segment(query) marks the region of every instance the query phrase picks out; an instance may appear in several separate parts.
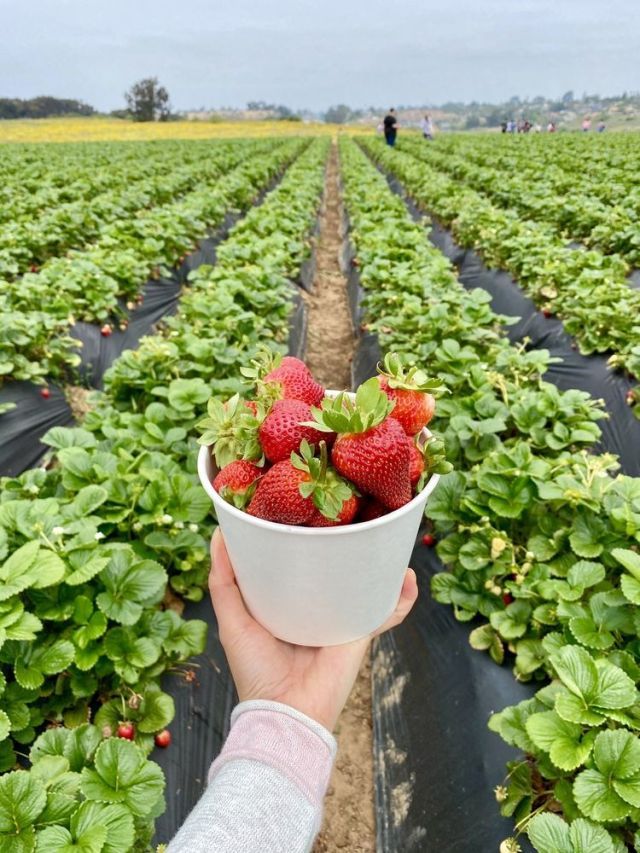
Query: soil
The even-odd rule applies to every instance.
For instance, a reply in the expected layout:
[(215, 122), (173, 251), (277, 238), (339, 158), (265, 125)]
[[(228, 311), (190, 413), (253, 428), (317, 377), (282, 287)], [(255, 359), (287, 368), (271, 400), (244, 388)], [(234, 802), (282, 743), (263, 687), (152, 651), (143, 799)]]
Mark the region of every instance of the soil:
[[(350, 853), (376, 853), (376, 833), (374, 807), (373, 742), (370, 658), (368, 654), (335, 733), (338, 743), (338, 756), (325, 802), (324, 826), (314, 846), (314, 853), (334, 853), (341, 850)], [(337, 147), (334, 142), (329, 159), (320, 222), (320, 231), (315, 245), (316, 267), (312, 291), (305, 297), (308, 308), (308, 333), (305, 361), (318, 381), (327, 387), (340, 390), (351, 388), (351, 363), (355, 346), (355, 341), (347, 297), (346, 280), (341, 271), (339, 260), (342, 243), (340, 228), (342, 208), (339, 186), (339, 168)]]

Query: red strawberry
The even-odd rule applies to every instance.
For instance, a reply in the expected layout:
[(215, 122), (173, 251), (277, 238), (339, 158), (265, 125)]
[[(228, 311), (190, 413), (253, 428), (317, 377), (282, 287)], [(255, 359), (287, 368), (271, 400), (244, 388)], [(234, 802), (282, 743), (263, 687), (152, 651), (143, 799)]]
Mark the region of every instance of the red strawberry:
[(47, 387), (43, 387), (40, 391), (40, 396), (45, 399), (46, 399), (50, 398), (51, 394), (51, 390)]
[(285, 399), (276, 401), (259, 428), (258, 435), (264, 454), (269, 461), (276, 462), (289, 458), (291, 454), (299, 449), (303, 439), (316, 444), (325, 438), (324, 434), (310, 426), (301, 425), (312, 420), (311, 406), (299, 400)]
[(262, 519), (285, 524), (304, 525), (313, 515), (315, 509), (312, 497), (303, 497), (300, 492), (300, 485), (310, 481), (310, 473), (297, 469), (289, 459), (277, 462), (262, 478), (247, 509), (249, 514)]
[(316, 509), (307, 524), (311, 527), (324, 527), (339, 526), (352, 523), (358, 511), (361, 499), (353, 493), (348, 499), (343, 502), (342, 507), (336, 519), (331, 519), (325, 516), (320, 510)]
[(105, 324), (101, 327), (100, 331), (102, 336), (107, 337), (111, 335), (113, 330), (112, 329), (111, 325), (107, 324)]
[(362, 503), (358, 518), (359, 523), (375, 519), (388, 513), (388, 509), (378, 501), (372, 498), (367, 498)]
[(117, 728), (116, 733), (117, 737), (129, 740), (134, 740), (135, 734), (135, 730), (133, 724), (128, 722), (121, 722)]
[(553, 312), (548, 308), (542, 308), (542, 313), (545, 318), (549, 318), (553, 316)]
[(239, 508), (244, 508), (254, 494), (257, 482), (264, 472), (251, 462), (240, 460), (228, 464), (218, 473), (213, 482), (213, 487), (225, 501)]
[(407, 435), (407, 440), (410, 452), (410, 478), (411, 486), (415, 488), (419, 481), (421, 476), (425, 469), (425, 463), (424, 454), (417, 446), (414, 439), (408, 436)]
[(430, 381), (424, 372), (415, 367), (405, 368), (396, 354), (390, 353), (385, 357), (383, 367), (379, 367), (381, 375), (379, 377), (380, 386), (387, 396), (395, 404), (391, 414), (402, 426), (407, 435), (414, 436), (432, 420), (435, 410), (435, 399), (429, 391), (438, 391), (442, 386), (438, 380)]
[(506, 607), (507, 606), (513, 602), (514, 600), (513, 596), (509, 593), (507, 592), (502, 595), (502, 600)]
[(432, 547), (436, 542), (435, 537), (431, 534), (428, 533), (423, 535), (422, 540), (422, 544), (427, 547)]
[(166, 748), (170, 745), (172, 740), (170, 731), (168, 729), (164, 729), (156, 734), (154, 740), (156, 746), (160, 748)]
[(338, 432), (332, 452), (332, 461), (338, 473), (355, 484), (359, 490), (376, 498), (390, 509), (397, 509), (411, 500), (412, 492), (409, 474), (410, 452), (404, 431), (398, 422), (388, 416), (392, 405), (380, 389), (376, 378), (372, 378), (359, 387), (354, 401), (340, 394), (334, 401), (324, 400), (322, 410), (314, 409), (313, 413), (322, 430)]
[(285, 356), (280, 364), (266, 374), (263, 382), (278, 384), (281, 398), (300, 400), (310, 405), (318, 405), (324, 396), (324, 388), (315, 381), (311, 373), (305, 364), (295, 357)]

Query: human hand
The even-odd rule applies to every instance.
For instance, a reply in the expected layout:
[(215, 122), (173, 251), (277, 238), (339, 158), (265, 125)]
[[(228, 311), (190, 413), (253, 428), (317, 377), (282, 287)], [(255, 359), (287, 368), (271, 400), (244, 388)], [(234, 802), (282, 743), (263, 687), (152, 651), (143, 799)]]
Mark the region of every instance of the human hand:
[[(260, 699), (284, 703), (307, 715), (332, 731), (351, 691), (371, 637), (341, 645), (317, 648), (294, 645), (277, 639), (258, 623), (247, 610), (238, 587), (222, 536), (219, 529), (214, 534), (211, 545), (212, 568), (209, 577), (209, 588), (218, 624), (220, 639), (226, 654), (240, 701)], [(401, 623), (410, 611), (418, 595), (416, 576), (412, 569), (408, 568), (396, 610), (373, 637)]]

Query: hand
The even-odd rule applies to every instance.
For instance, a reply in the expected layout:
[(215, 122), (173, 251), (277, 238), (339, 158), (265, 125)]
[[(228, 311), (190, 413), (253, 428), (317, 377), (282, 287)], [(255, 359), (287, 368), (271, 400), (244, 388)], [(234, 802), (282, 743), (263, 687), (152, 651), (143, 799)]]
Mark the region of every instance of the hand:
[[(371, 637), (340, 645), (321, 648), (298, 646), (277, 639), (258, 623), (247, 610), (236, 581), (219, 528), (214, 534), (211, 545), (212, 568), (209, 578), (209, 588), (218, 624), (220, 640), (226, 653), (240, 701), (260, 699), (284, 703), (302, 712), (332, 731), (351, 691)], [(408, 568), (396, 610), (373, 637), (401, 623), (410, 611), (418, 595), (416, 576), (412, 569)]]

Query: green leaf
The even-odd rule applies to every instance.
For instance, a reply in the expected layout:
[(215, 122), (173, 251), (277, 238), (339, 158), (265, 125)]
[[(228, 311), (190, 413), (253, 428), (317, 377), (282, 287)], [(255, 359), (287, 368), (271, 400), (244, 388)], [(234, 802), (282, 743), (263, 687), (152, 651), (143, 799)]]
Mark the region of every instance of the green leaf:
[(582, 739), (582, 726), (563, 720), (554, 710), (531, 715), (526, 724), (527, 731), (535, 745), (549, 754), (551, 759), (556, 766), (563, 770), (570, 771), (574, 770), (586, 761), (591, 751), (593, 743), (593, 737), (588, 736)]
[(611, 837), (605, 828), (582, 818), (577, 818), (571, 823), (570, 830), (570, 835), (573, 848), (573, 853), (615, 853)]
[(48, 827), (38, 833), (37, 838), (37, 853), (102, 853), (107, 835), (107, 829), (104, 825), (96, 824), (82, 836), (74, 838), (69, 830), (61, 826), (54, 826)]
[(598, 679), (596, 695), (593, 699), (593, 704), (600, 708), (611, 709), (620, 709), (629, 707), (637, 701), (638, 694), (633, 681), (624, 671), (605, 660), (598, 660), (597, 665), (597, 675)]
[(575, 853), (570, 838), (569, 825), (556, 815), (546, 813), (535, 815), (527, 825), (527, 833), (531, 842), (539, 853)]
[(101, 853), (120, 853), (129, 849), (133, 845), (135, 837), (133, 817), (126, 807), (118, 804), (106, 804), (90, 801), (82, 803), (72, 818), (70, 825), (72, 832), (77, 835), (85, 835), (95, 825), (104, 825), (107, 829), (107, 835)]
[(559, 677), (571, 692), (588, 700), (595, 696), (598, 686), (598, 672), (594, 661), (588, 652), (576, 646), (565, 646), (556, 654), (551, 657), (551, 662)]
[(631, 603), (635, 605), (640, 605), (640, 580), (638, 580), (634, 577), (627, 575), (623, 575), (620, 580), (621, 589), (626, 599)]
[(11, 729), (11, 721), (7, 715), (3, 710), (0, 710), (0, 741), (5, 740), (8, 736)]
[(95, 770), (83, 768), (81, 789), (84, 796), (89, 800), (112, 803), (120, 802), (126, 804), (135, 815), (143, 816), (147, 814), (163, 791), (164, 785), (163, 773), (158, 765), (146, 759), (143, 753), (134, 743), (113, 737), (104, 741), (99, 747), (95, 756)]
[(148, 687), (140, 704), (140, 718), (137, 725), (140, 732), (147, 733), (152, 733), (160, 730), (164, 728), (173, 720), (175, 713), (175, 707), (173, 698), (156, 687)]
[(596, 769), (586, 769), (577, 776), (573, 786), (574, 799), (584, 815), (596, 821), (600, 822), (621, 820), (631, 812), (631, 806), (620, 797), (609, 783), (606, 777)]
[(571, 632), (577, 641), (586, 647), (601, 650), (609, 648), (614, 644), (615, 640), (614, 635), (598, 626), (590, 616), (584, 617), (575, 617), (569, 620), (569, 625)]
[(88, 485), (78, 491), (73, 502), (65, 507), (65, 513), (71, 518), (80, 519), (90, 515), (107, 500), (109, 494), (105, 488), (97, 485)]
[(640, 771), (640, 740), (628, 731), (620, 729), (611, 731), (605, 731), (598, 734), (594, 747), (594, 760), (597, 767), (604, 775), (614, 777), (618, 779), (625, 779)]
[(586, 588), (597, 585), (605, 578), (605, 570), (603, 564), (582, 560), (575, 563), (570, 569), (567, 575), (567, 581), (572, 586)]
[(611, 555), (638, 581), (640, 581), (640, 554), (629, 549), (615, 548), (611, 551)]
[(39, 782), (27, 771), (20, 770), (12, 772), (0, 777), (0, 833), (11, 834), (29, 827), (34, 824), (46, 805), (46, 792), (44, 786)]

